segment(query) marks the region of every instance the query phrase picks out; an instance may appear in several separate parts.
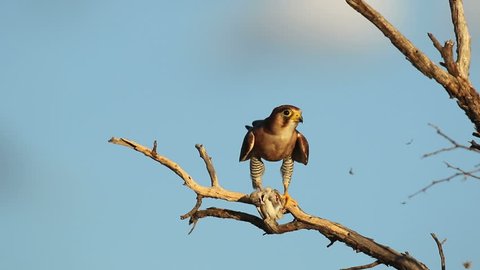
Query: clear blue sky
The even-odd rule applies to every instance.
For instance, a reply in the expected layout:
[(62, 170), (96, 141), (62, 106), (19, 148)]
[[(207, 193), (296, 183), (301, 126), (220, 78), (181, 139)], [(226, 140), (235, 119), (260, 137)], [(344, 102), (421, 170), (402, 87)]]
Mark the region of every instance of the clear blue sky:
[[(468, 169), (478, 163), (478, 156), (461, 152), (452, 152), (428, 159), (420, 159), (420, 155), (449, 145), (426, 124), (432, 122), (461, 143), (471, 140), (472, 124), (440, 86), (418, 73), (381, 34), (342, 1), (201, 1), (50, 1), (4, 0), (0, 3), (0, 269), (116, 269), (243, 269), (247, 266), (287, 269), (301, 265), (305, 268), (334, 269), (372, 262), (339, 242), (327, 249), (328, 240), (316, 232), (305, 231), (276, 236), (266, 236), (249, 224), (217, 219), (202, 219), (192, 234), (187, 236), (190, 226), (178, 218), (195, 204), (195, 195), (169, 170), (131, 150), (106, 143), (111, 136), (126, 137), (148, 146), (158, 139), (158, 152), (179, 163), (201, 183), (208, 184), (208, 175), (193, 145), (203, 143), (212, 157), (222, 185), (235, 191), (252, 192), (247, 163), (238, 163), (240, 146), (245, 132), (244, 125), (267, 116), (273, 107), (282, 104), (293, 104), (303, 109), (305, 122), (298, 128), (309, 139), (311, 156), (308, 166), (297, 165), (289, 191), (305, 211), (340, 223), (399, 251), (407, 251), (433, 269), (439, 269), (438, 253), (429, 232), (448, 239), (444, 247), (449, 268), (460, 269), (463, 261), (473, 260), (473, 269), (479, 269), (480, 182), (456, 180), (433, 188), (427, 193), (410, 200), (406, 197), (433, 180), (451, 175), (443, 161)], [(432, 31), (442, 41), (453, 37), (447, 1), (399, 1), (373, 1), (411, 40), (436, 61), (441, 60), (425, 34)], [(480, 88), (479, 4), (466, 0), (472, 37), (472, 82)], [(264, 183), (280, 189), (279, 164), (268, 163)], [(255, 213), (253, 207), (206, 200), (204, 206), (219, 206)]]

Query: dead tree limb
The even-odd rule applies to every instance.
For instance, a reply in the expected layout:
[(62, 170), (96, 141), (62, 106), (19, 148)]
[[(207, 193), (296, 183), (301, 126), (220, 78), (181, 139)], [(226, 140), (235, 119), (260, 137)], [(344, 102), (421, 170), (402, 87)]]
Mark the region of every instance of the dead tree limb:
[(435, 242), (436, 242), (439, 253), (440, 258), (441, 262), (441, 270), (445, 270), (446, 269), (445, 262), (445, 258), (443, 250), (443, 245), (446, 240), (440, 241), (434, 233), (431, 233), (431, 235)]
[[(457, 59), (454, 62), (453, 49), (454, 43), (450, 39), (442, 46), (438, 40), (430, 32), (428, 35), (432, 41), (434, 46), (441, 54), (443, 61), (440, 65), (436, 64), (410, 41), (378, 12), (363, 0), (345, 0), (349, 5), (376, 26), (406, 58), (411, 64), (427, 77), (436, 81), (443, 86), (451, 98), (456, 99), (458, 105), (466, 114), (475, 127), (474, 136), (480, 137), (480, 96), (473, 86), (469, 78), (469, 72), (471, 55), (470, 48), (470, 37), (464, 13), (462, 0), (449, 0), (451, 12), (451, 16), (457, 43), (456, 55)], [(445, 66), (445, 71), (441, 66)]]
[(201, 157), (204, 161), (208, 172), (210, 176), (211, 182), (212, 187), (219, 187), (218, 180), (215, 170), (211, 161), (211, 157), (209, 157), (204, 148), (203, 146), (199, 144), (195, 145), (195, 146), (199, 152), (199, 153)]
[[(424, 264), (412, 257), (406, 253), (400, 253), (387, 246), (378, 243), (338, 223), (333, 222), (326, 219), (311, 215), (305, 212), (292, 199), (284, 207), (284, 211), (291, 214), (294, 218), (293, 221), (283, 224), (277, 224), (277, 222), (255, 216), (250, 214), (228, 209), (212, 208), (208, 208), (204, 210), (200, 210), (201, 200), (207, 198), (211, 198), (234, 202), (249, 204), (259, 207), (258, 203), (253, 199), (253, 194), (245, 194), (240, 192), (230, 191), (222, 188), (219, 184), (215, 185), (212, 180), (212, 186), (202, 186), (178, 164), (150, 149), (133, 141), (126, 139), (113, 137), (108, 142), (128, 147), (147, 156), (163, 165), (172, 171), (180, 177), (186, 186), (197, 194), (197, 203), (193, 209), (186, 215), (181, 217), (190, 217), (190, 224), (194, 225), (202, 218), (209, 217), (224, 218), (247, 222), (261, 229), (267, 234), (279, 234), (303, 229), (316, 230), (326, 237), (331, 241), (330, 246), (333, 242), (338, 241), (342, 242), (356, 251), (361, 252), (374, 258), (380, 263), (399, 269), (406, 270), (424, 270), (428, 269)], [(200, 157), (207, 163), (211, 163), (207, 167), (207, 171), (210, 166), (213, 170), (213, 166), (203, 146), (197, 145), (197, 150), (201, 153), (205, 151)]]
[(343, 269), (340, 270), (359, 270), (372, 268), (376, 266), (382, 264), (378, 261), (374, 261), (374, 262), (367, 264), (359, 266), (352, 267)]

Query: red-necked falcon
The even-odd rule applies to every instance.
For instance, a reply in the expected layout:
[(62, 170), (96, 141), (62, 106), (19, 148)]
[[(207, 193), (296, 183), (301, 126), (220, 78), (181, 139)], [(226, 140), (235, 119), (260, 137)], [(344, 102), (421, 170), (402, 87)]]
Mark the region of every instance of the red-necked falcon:
[(250, 159), (250, 172), (252, 183), (254, 189), (262, 189), (262, 181), (261, 179), (265, 169), (262, 159), (269, 161), (278, 161), (282, 160), (281, 172), (282, 176), (285, 196), (288, 197), (288, 188), (293, 173), (294, 161), (307, 165), (309, 154), (309, 146), (307, 140), (301, 133), (296, 130), (299, 122), (303, 122), (302, 111), (297, 107), (290, 105), (283, 105), (278, 107), (274, 108), (270, 116), (262, 120), (253, 121), (252, 126), (246, 126), (248, 131), (243, 141), (239, 161), (245, 161)]

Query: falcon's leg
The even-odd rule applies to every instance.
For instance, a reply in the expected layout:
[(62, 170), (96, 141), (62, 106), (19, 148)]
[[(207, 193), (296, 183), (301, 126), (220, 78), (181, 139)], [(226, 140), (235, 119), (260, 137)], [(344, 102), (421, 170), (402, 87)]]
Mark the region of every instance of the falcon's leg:
[(260, 159), (255, 157), (251, 157), (250, 162), (250, 173), (252, 181), (252, 185), (254, 189), (261, 190), (262, 188), (262, 177), (264, 173), (265, 169), (264, 163)]
[(293, 159), (290, 157), (288, 157), (283, 160), (281, 168), (281, 172), (283, 180), (284, 192), (284, 193), (288, 193), (288, 189), (291, 179), (293, 173), (294, 163)]
[(281, 168), (281, 172), (283, 180), (284, 192), (285, 205), (286, 205), (291, 201), (295, 201), (289, 196), (288, 192), (288, 189), (291, 179), (293, 173), (294, 163), (293, 159), (290, 157), (288, 157), (283, 160)]

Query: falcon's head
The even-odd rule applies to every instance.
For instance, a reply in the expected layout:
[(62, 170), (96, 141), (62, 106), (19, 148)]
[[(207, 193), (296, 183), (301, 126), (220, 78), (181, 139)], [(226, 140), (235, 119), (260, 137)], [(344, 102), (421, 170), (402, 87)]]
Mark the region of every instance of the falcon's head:
[(276, 127), (287, 128), (285, 127), (296, 128), (299, 122), (303, 122), (302, 112), (299, 108), (292, 105), (282, 105), (273, 109), (273, 110), (269, 118)]
[(282, 105), (273, 109), (273, 110), (270, 116), (272, 118), (281, 118), (285, 121), (303, 122), (302, 112), (299, 108), (292, 105)]

